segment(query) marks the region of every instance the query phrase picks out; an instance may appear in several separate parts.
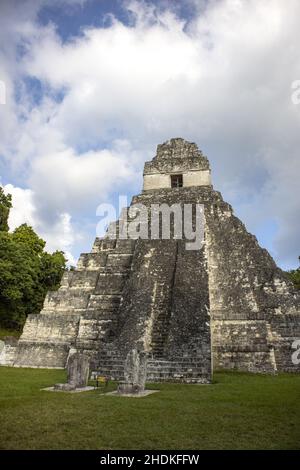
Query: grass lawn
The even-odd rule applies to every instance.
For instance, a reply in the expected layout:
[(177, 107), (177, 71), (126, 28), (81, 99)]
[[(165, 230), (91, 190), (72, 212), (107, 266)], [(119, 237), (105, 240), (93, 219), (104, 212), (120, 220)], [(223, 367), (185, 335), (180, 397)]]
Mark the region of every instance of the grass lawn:
[(160, 389), (159, 393), (143, 398), (123, 398), (103, 395), (99, 390), (78, 394), (56, 393), (39, 390), (65, 380), (65, 371), (55, 370), (19, 369), (0, 367), (0, 449), (202, 449), (300, 449), (300, 376), (283, 374), (278, 376), (253, 375), (243, 373), (219, 372), (214, 375), (214, 384), (210, 385), (151, 384), (148, 388)]

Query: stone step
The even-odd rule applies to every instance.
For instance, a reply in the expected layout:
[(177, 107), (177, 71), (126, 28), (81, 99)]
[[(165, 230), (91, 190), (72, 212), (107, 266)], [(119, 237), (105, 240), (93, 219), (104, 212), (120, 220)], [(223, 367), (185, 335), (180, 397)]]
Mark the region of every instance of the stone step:
[(92, 253), (99, 253), (104, 251), (105, 252), (115, 249), (116, 244), (116, 240), (111, 240), (107, 238), (99, 238), (97, 237), (94, 242), (94, 244), (92, 248)]
[(96, 237), (92, 250), (92, 253), (109, 253), (114, 252), (120, 254), (131, 254), (134, 252), (135, 244), (135, 240), (128, 239), (124, 240), (120, 239), (114, 239), (110, 240), (109, 238), (100, 238)]
[(91, 288), (87, 288), (83, 289), (78, 287), (71, 289), (60, 289), (54, 292), (49, 292), (45, 300), (44, 305), (45, 310), (53, 310), (66, 309), (70, 310), (79, 309), (86, 309), (89, 299), (91, 293), (95, 289)]
[(95, 294), (91, 294), (89, 298), (88, 307), (88, 309), (111, 309), (118, 308), (121, 298), (121, 294), (106, 294), (102, 293), (97, 295)]
[(83, 270), (99, 270), (99, 268), (104, 267), (106, 264), (107, 258), (107, 254), (105, 253), (85, 253), (81, 254), (77, 264), (76, 271)]
[(109, 268), (110, 267), (116, 270), (120, 269), (121, 268), (127, 270), (131, 267), (132, 259), (132, 254), (118, 253), (113, 252), (108, 255), (107, 260), (106, 266)]
[(101, 367), (124, 367), (124, 360), (123, 362), (113, 361), (105, 361), (101, 362), (98, 362), (100, 368)]
[(94, 270), (84, 270), (80, 271), (74, 271), (73, 274), (72, 278), (70, 281), (69, 288), (95, 288), (98, 278), (98, 271)]
[(127, 275), (123, 273), (118, 273), (115, 272), (111, 273), (99, 273), (98, 280), (95, 289), (95, 294), (111, 294), (109, 295), (120, 294), (122, 292)]
[(109, 266), (101, 267), (96, 271), (102, 274), (118, 274), (126, 276), (127, 274), (127, 277), (130, 272), (130, 267), (120, 265), (120, 266), (115, 267), (111, 265)]

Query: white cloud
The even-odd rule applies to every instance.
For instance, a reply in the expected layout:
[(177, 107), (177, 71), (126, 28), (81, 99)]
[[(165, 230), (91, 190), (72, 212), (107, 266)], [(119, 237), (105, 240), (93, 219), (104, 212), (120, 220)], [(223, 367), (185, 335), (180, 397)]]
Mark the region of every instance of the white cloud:
[(10, 211), (9, 220), (9, 227), (12, 231), (20, 225), (25, 223), (33, 227), (36, 226), (36, 212), (33, 200), (33, 191), (29, 189), (24, 189), (16, 187), (11, 184), (8, 184), (3, 187), (5, 194), (12, 194), (12, 203), (13, 205)]
[(70, 214), (66, 213), (59, 214), (53, 225), (45, 225), (39, 218), (39, 216), (35, 206), (35, 198), (34, 192), (30, 189), (25, 189), (8, 184), (3, 187), (5, 194), (12, 194), (12, 206), (9, 217), (9, 227), (11, 231), (25, 223), (32, 227), (46, 242), (46, 249), (50, 252), (57, 250), (65, 251), (69, 264), (75, 264), (75, 260), (71, 252), (76, 239), (72, 225)]
[(31, 186), (40, 197), (37, 204), (47, 211), (47, 216), (59, 207), (64, 210), (70, 210), (79, 213), (93, 204), (94, 208), (113, 191), (117, 190), (121, 184), (135, 178), (135, 174), (128, 166), (125, 158), (112, 151), (105, 150), (99, 151), (92, 151), (78, 155), (71, 148), (67, 150), (47, 155), (35, 160), (32, 166), (32, 172), (30, 180)]
[[(279, 232), (272, 246), (282, 264), (296, 263), (299, 248), (298, 244), (300, 200), (298, 178), (300, 167), (298, 152), (300, 141), (300, 108), (291, 103), (291, 83), (300, 77), (300, 64), (298, 46), (300, 39), (298, 24), (300, 5), (297, 0), (289, 0), (289, 8), (280, 0), (224, 0), (205, 2), (187, 2), (200, 8), (195, 18), (187, 25), (170, 10), (171, 2), (162, 3), (167, 9), (135, 1), (126, 3), (132, 14), (132, 24), (128, 28), (115, 19), (108, 28), (89, 28), (79, 37), (63, 43), (52, 26), (42, 27), (34, 21), (41, 2), (28, 1), (29, 9), (21, 8), (21, 14), (6, 9), (6, 32), (11, 39), (6, 53), (0, 57), (8, 86), (9, 101), (0, 127), (3, 137), (0, 143), (0, 152), (14, 173), (30, 188), (40, 223), (44, 226), (58, 223), (62, 214), (71, 214), (75, 221), (113, 192), (138, 185), (137, 171), (141, 171), (143, 162), (153, 154), (156, 144), (172, 137), (179, 136), (195, 141), (205, 150), (213, 166), (214, 183), (244, 216), (249, 228), (255, 230), (258, 221), (270, 218), (278, 220)], [(24, 88), (18, 103), (13, 100), (13, 82), (27, 74), (41, 81), (45, 88), (43, 97), (37, 105)], [(16, 61), (16, 48), (18, 41), (27, 47), (21, 60)], [(64, 98), (57, 101), (54, 95), (60, 91)]]

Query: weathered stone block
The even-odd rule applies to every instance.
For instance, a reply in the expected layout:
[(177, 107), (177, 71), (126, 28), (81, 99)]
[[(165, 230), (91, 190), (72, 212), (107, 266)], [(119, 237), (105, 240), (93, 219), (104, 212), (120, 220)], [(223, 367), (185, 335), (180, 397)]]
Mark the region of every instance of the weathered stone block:
[(118, 394), (137, 394), (143, 392), (145, 388), (146, 379), (147, 375), (147, 364), (148, 358), (147, 354), (143, 351), (138, 351), (137, 349), (133, 349), (129, 351), (126, 357), (124, 368), (124, 375), (125, 381), (120, 383), (118, 387)]
[(104, 267), (106, 264), (108, 254), (104, 253), (85, 253), (80, 255), (77, 266), (77, 270), (96, 270), (101, 267)]
[(95, 294), (108, 294), (110, 295), (117, 294), (121, 293), (124, 285), (125, 279), (125, 278), (122, 274), (118, 273), (103, 273), (105, 274), (100, 273), (98, 279), (97, 284), (95, 290)]
[(59, 390), (70, 391), (82, 388), (87, 386), (89, 375), (89, 357), (86, 355), (75, 350), (71, 350), (68, 358), (67, 365), (67, 384), (56, 384), (54, 387), (55, 390)]
[(84, 354), (80, 352), (76, 351), (77, 352), (71, 352), (68, 358), (67, 369), (67, 379), (68, 383), (72, 385), (76, 388), (85, 387), (87, 384), (89, 376), (89, 357)]

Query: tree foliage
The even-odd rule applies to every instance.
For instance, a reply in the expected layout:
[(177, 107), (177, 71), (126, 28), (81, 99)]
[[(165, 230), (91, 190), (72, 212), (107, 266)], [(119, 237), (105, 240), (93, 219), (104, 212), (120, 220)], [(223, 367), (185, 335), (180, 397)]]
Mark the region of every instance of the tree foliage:
[[(66, 262), (63, 252), (57, 251), (51, 254), (44, 251), (45, 243), (34, 231), (30, 226), (24, 224), (17, 228), (11, 233), (6, 230), (5, 224), (2, 224), (3, 230), (0, 230), (0, 322), (1, 326), (9, 328), (20, 328), (24, 322), (28, 314), (33, 313), (39, 313), (42, 307), (47, 291), (57, 289), (64, 271)], [(1, 214), (3, 208), (1, 202), (0, 206)]]
[[(294, 284), (295, 288), (300, 290), (300, 266), (298, 269), (294, 270), (287, 271), (290, 278)], [(299, 259), (300, 261), (300, 256)]]
[(9, 227), (8, 226), (8, 220), (10, 209), (12, 206), (12, 199), (10, 194), (6, 195), (5, 194), (2, 187), (0, 187), (0, 231), (8, 231)]

